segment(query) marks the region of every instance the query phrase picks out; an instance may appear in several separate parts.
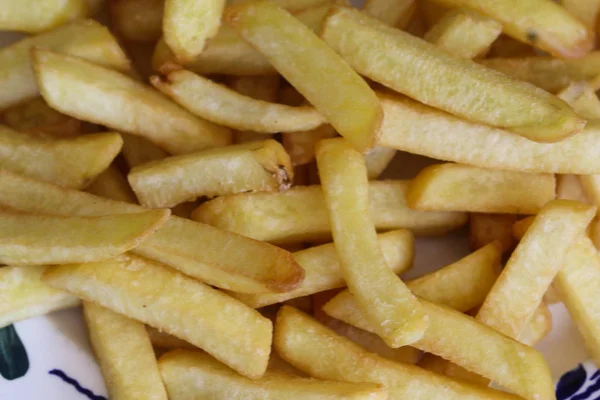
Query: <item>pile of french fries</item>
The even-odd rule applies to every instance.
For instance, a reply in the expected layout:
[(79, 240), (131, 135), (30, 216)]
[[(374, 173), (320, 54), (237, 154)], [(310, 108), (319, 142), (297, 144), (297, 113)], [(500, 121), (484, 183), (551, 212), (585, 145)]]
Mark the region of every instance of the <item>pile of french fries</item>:
[[(111, 399), (424, 399), (555, 399), (552, 377), (544, 357), (532, 347), (552, 330), (550, 303), (564, 302), (593, 359), (600, 367), (600, 254), (600, 220), (595, 218), (600, 195), (600, 52), (594, 50), (600, 0), (434, 0), (368, 0), (358, 9), (337, 0), (0, 0), (0, 30), (28, 34), (0, 51), (0, 318), (0, 327), (65, 308), (81, 306)], [(415, 236), (445, 235), (465, 226), (473, 253), (443, 268), (410, 281), (399, 277), (413, 265)], [(408, 180), (378, 180), (389, 164), (412, 153), (428, 165)]]

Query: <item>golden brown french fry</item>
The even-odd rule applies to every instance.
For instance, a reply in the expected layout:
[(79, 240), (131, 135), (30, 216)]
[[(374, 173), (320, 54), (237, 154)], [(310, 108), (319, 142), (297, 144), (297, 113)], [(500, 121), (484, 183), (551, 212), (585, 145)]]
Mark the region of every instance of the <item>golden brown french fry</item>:
[(41, 277), (48, 267), (44, 266), (5, 266), (0, 268), (0, 328), (22, 320), (46, 314), (55, 311), (80, 305), (79, 299), (64, 291), (52, 288), (41, 281)]
[(2, 11), (0, 15), (0, 31), (17, 31), (29, 33), (35, 33), (45, 31), (53, 28), (69, 21), (87, 16), (89, 12), (86, 2), (83, 0), (45, 0), (42, 5), (36, 0), (13, 1), (9, 0), (2, 0), (0, 7)]
[[(259, 240), (277, 243), (289, 243), (327, 239), (331, 239), (331, 229), (322, 191), (318, 185), (306, 187), (293, 187), (284, 193), (252, 193), (218, 197), (201, 205), (192, 213), (192, 219)], [(458, 228), (466, 223), (468, 217), (463, 213), (435, 212), (425, 212), (413, 210), (407, 207), (406, 198), (409, 181), (370, 181), (369, 186), (369, 204), (371, 217), (379, 231), (407, 228), (417, 235), (436, 235), (443, 234)]]
[(315, 128), (326, 122), (325, 118), (312, 107), (292, 107), (281, 104), (266, 102), (242, 95), (210, 80), (185, 70), (179, 70), (168, 73), (164, 78), (156, 76), (151, 77), (151, 82), (156, 88), (193, 113), (212, 122), (240, 130), (252, 130), (257, 132), (268, 133), (302, 131)]
[(101, 197), (105, 197), (114, 200), (137, 204), (137, 201), (135, 195), (130, 187), (126, 178), (115, 165), (111, 165), (103, 172), (87, 187), (86, 191)]
[(429, 372), (415, 366), (388, 360), (366, 351), (350, 341), (336, 334), (306, 315), (290, 307), (284, 306), (279, 311), (275, 327), (274, 346), (279, 355), (297, 368), (317, 378), (357, 382), (370, 382), (382, 384), (389, 394), (389, 400), (399, 400), (408, 398), (416, 400), (426, 400), (438, 398), (447, 400), (504, 399), (519, 399), (520, 397), (482, 387), (471, 385)]
[[(283, 9), (267, 1), (246, 3), (227, 9), (224, 18), (229, 25), (235, 28), (240, 35), (260, 51), (273, 65), (284, 78), (289, 82), (321, 113), (325, 116), (335, 129), (358, 149), (364, 151), (372, 147), (378, 135), (381, 118), (381, 111), (377, 98), (366, 82), (306, 26)], [(344, 90), (340, 90), (342, 82)]]
[(91, 262), (107, 260), (136, 247), (164, 223), (170, 213), (169, 210), (156, 210), (133, 214), (110, 215), (98, 217), (81, 217), (45, 216), (5, 210), (0, 212), (0, 223), (3, 228), (0, 232), (0, 262), (5, 264), (34, 265)]
[(562, 58), (580, 58), (594, 47), (594, 38), (592, 32), (580, 21), (571, 15), (561, 6), (553, 2), (542, 0), (532, 0), (526, 3), (516, 1), (472, 0), (435, 0), (442, 4), (453, 7), (463, 7), (475, 10), (502, 23), (504, 32), (517, 40), (527, 43)]
[(197, 347), (184, 340), (178, 338), (165, 332), (159, 330), (150, 326), (146, 326), (147, 333), (149, 337), (151, 344), (155, 347), (161, 349), (169, 350), (180, 349), (185, 349), (192, 350), (197, 349)]
[(377, 146), (365, 154), (365, 161), (369, 180), (370, 179), (377, 179), (386, 168), (392, 160), (396, 153), (397, 150), (383, 147)]
[[(251, 191), (285, 191), (290, 187), (293, 176), (293, 168), (289, 157), (281, 144), (274, 140), (266, 140), (206, 150), (184, 155), (170, 157), (133, 168), (127, 178), (142, 205), (149, 208), (169, 207), (204, 196), (219, 196)], [(224, 182), (223, 177), (227, 177)]]
[(256, 311), (195, 279), (189, 278), (159, 264), (138, 257), (123, 255), (118, 258), (101, 263), (76, 264), (53, 267), (44, 274), (43, 281), (55, 288), (66, 290), (80, 297), (169, 333), (193, 344), (206, 351), (241, 374), (254, 379), (261, 377), (266, 368), (270, 351), (272, 323)]
[[(315, 160), (315, 147), (318, 141), (323, 139), (335, 137), (336, 133), (332, 126), (328, 124), (324, 124), (310, 130), (301, 132), (283, 133), (283, 138), (282, 142), (292, 161), (295, 166), (305, 165)], [(369, 153), (375, 150), (374, 148)]]
[[(520, 214), (536, 214), (549, 201), (554, 200), (556, 187), (554, 176), (550, 174), (533, 174), (511, 171), (504, 171), (480, 168), (461, 164), (448, 163), (431, 165), (423, 169), (411, 182), (407, 196), (408, 205), (414, 209), (434, 211), (457, 211)], [(466, 192), (472, 195), (465, 196)]]
[(471, 10), (459, 9), (455, 9), (446, 13), (442, 19), (438, 22), (425, 34), (424, 39), (444, 50), (458, 57), (466, 59), (472, 59), (485, 54), (489, 49), (492, 44), (502, 32), (502, 25), (496, 21)]
[(167, 393), (162, 381), (153, 349), (145, 327), (142, 323), (133, 320), (93, 303), (84, 302), (83, 312), (87, 325), (91, 343), (100, 366), (111, 399), (127, 399), (142, 398), (152, 400), (167, 400)]
[(597, 0), (562, 0), (560, 4), (572, 15), (585, 24), (591, 32), (596, 32), (596, 21), (600, 8), (600, 2)]
[[(325, 20), (321, 37), (359, 73), (377, 82), (426, 104), (470, 120), (506, 129), (532, 140), (540, 142), (555, 142), (580, 131), (585, 125), (585, 120), (575, 114), (571, 108), (561, 100), (542, 90), (524, 82), (518, 82), (473, 62), (455, 57), (431, 44), (402, 31), (394, 29), (359, 11), (343, 7), (335, 7)], [(458, 95), (462, 101), (456, 101)]]
[(403, 282), (387, 266), (377, 239), (375, 226), (369, 214), (369, 189), (364, 158), (345, 139), (325, 139), (318, 143), (316, 151), (317, 163), (335, 246), (340, 260), (340, 269), (349, 288), (356, 297), (358, 305), (376, 329), (376, 333), (391, 347), (396, 348), (419, 340), (428, 326), (428, 321), (417, 300)]
[[(360, 383), (327, 381), (291, 376), (285, 373), (276, 371), (268, 371), (258, 380), (249, 379), (238, 374), (208, 355), (197, 351), (190, 351), (176, 350), (163, 355), (159, 361), (160, 370), (171, 400), (191, 400), (203, 398), (230, 400), (232, 397), (249, 400), (268, 400), (288, 398), (299, 398), (311, 400), (333, 400), (337, 399), (360, 400), (387, 400), (387, 392), (379, 385), (371, 383)], [(202, 385), (196, 385), (200, 380)]]
[(594, 121), (588, 123), (583, 132), (555, 143), (538, 143), (522, 138), (507, 131), (467, 121), (408, 99), (387, 95), (379, 95), (384, 111), (384, 118), (379, 145), (447, 161), (452, 161), (485, 168), (538, 173), (562, 173), (591, 174), (600, 173), (600, 159), (596, 156), (600, 151), (600, 125)]
[(37, 98), (33, 100), (10, 108), (2, 112), (2, 120), (9, 127), (18, 131), (25, 132), (31, 135), (44, 138), (62, 138), (76, 136), (82, 132), (81, 122), (73, 118), (60, 113), (49, 107), (42, 98)]
[(30, 58), (30, 50), (34, 48), (46, 48), (86, 59), (92, 62), (125, 72), (131, 70), (129, 61), (116, 40), (105, 27), (92, 20), (85, 20), (67, 24), (45, 33), (23, 39), (9, 46), (0, 49), (0, 110), (39, 97), (39, 91), (31, 65)]
[(512, 232), (513, 226), (516, 220), (516, 216), (507, 214), (490, 214), (472, 213), (469, 217), (469, 238), (471, 250), (476, 250), (492, 242), (497, 242), (502, 252), (505, 253), (511, 251), (515, 244)]
[[(309, 9), (313, 9), (319, 6), (323, 5), (327, 5), (330, 3), (329, 0), (270, 0), (275, 4), (289, 11), (294, 13), (305, 10)], [(245, 3), (250, 0), (229, 0), (228, 4), (232, 5)]]
[[(280, 292), (293, 289), (303, 280), (304, 272), (294, 260), (292, 254), (269, 244), (253, 240), (205, 225), (177, 217), (171, 216), (164, 225), (133, 251), (148, 258), (154, 259), (180, 271), (214, 286), (243, 293), (256, 293), (272, 291)], [(143, 207), (102, 198), (86, 193), (57, 186), (29, 178), (0, 169), (0, 206), (33, 213), (68, 216), (98, 216), (128, 213), (136, 213), (147, 211)]]
[(390, 26), (400, 29), (405, 29), (414, 15), (417, 8), (417, 2), (414, 0), (402, 0), (398, 1), (382, 0), (366, 0), (363, 6), (362, 10)]
[(120, 73), (82, 60), (47, 51), (37, 50), (33, 54), (36, 74), (42, 95), (51, 107), (63, 113), (79, 119), (112, 127), (118, 130), (143, 136), (171, 153), (185, 153), (209, 147), (224, 146), (231, 142), (231, 132), (227, 129), (213, 124), (197, 117), (176, 105), (159, 93)]
[(160, 38), (162, 31), (162, 27), (163, 13), (165, 0), (109, 0), (108, 7), (111, 27), (122, 37), (130, 41), (149, 42), (155, 41)]
[[(258, 308), (292, 299), (317, 293), (327, 290), (344, 287), (345, 283), (340, 268), (340, 261), (333, 244), (327, 244), (298, 251), (293, 254), (295, 259), (305, 272), (304, 280), (296, 289), (283, 293), (238, 294), (232, 293), (230, 294), (251, 307)], [(387, 265), (396, 275), (405, 271), (411, 266), (414, 255), (413, 245), (414, 241), (412, 234), (406, 230), (398, 230), (377, 235)]]
[(154, 144), (148, 140), (140, 136), (128, 134), (121, 134), (123, 139), (123, 144), (122, 153), (126, 161), (130, 168), (133, 168), (137, 166), (148, 162), (162, 159), (167, 157), (169, 155), (162, 148)]
[(118, 133), (104, 133), (87, 135), (79, 137), (53, 140), (46, 140), (29, 136), (0, 125), (0, 164), (2, 168), (27, 175), (34, 178), (73, 188), (83, 188), (96, 178), (103, 170), (107, 168), (118, 154), (122, 145), (122, 139)]
[(539, 87), (551, 92), (557, 92), (571, 83), (594, 78), (600, 74), (600, 51), (593, 51), (580, 58), (567, 60), (558, 58), (533, 56), (529, 57), (499, 58), (493, 58), (482, 60), (479, 62), (489, 68), (491, 68), (518, 79), (532, 83)]

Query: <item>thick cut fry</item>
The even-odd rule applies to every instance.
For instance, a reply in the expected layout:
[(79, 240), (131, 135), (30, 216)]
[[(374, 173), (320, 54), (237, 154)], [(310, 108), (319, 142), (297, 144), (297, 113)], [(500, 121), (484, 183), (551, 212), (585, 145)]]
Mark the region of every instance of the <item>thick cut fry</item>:
[(90, 340), (104, 377), (111, 400), (167, 400), (167, 394), (161, 378), (153, 348), (144, 325), (93, 303), (84, 302), (84, 315), (90, 335)]
[(208, 355), (198, 352), (176, 350), (163, 355), (160, 359), (159, 364), (160, 370), (171, 400), (194, 400), (198, 399), (231, 400), (232, 398), (248, 400), (300, 399), (315, 400), (333, 400), (337, 399), (358, 400), (387, 400), (387, 392), (379, 385), (371, 383), (360, 383), (325, 381), (306, 378), (294, 377), (288, 374), (276, 371), (267, 371), (263, 377), (257, 380), (249, 379), (238, 374)]
[(259, 50), (273, 65), (318, 111), (324, 115), (335, 129), (359, 150), (364, 151), (372, 147), (378, 135), (381, 118), (381, 110), (377, 98), (366, 82), (306, 26), (284, 10), (266, 1), (248, 3), (230, 8), (225, 12), (225, 21), (236, 29), (241, 36)]
[(504, 32), (517, 40), (527, 43), (562, 58), (578, 58), (583, 56), (594, 47), (594, 36), (581, 21), (571, 15), (561, 6), (551, 1), (541, 0), (530, 0), (526, 3), (515, 0), (505, 0), (501, 1), (493, 0), (435, 0), (440, 3), (449, 6), (470, 8), (502, 23)]
[(185, 153), (209, 147), (224, 146), (231, 142), (231, 131), (201, 119), (181, 108), (162, 95), (140, 83), (116, 71), (92, 64), (86, 61), (46, 51), (34, 51), (34, 66), (42, 94), (50, 106), (65, 114), (87, 121), (112, 127), (113, 129), (143, 136), (172, 153)]
[[(327, 239), (331, 238), (331, 230), (322, 190), (318, 185), (306, 187), (294, 187), (283, 193), (251, 193), (220, 197), (203, 204), (192, 213), (192, 219), (259, 240), (277, 243), (289, 243)], [(402, 228), (410, 229), (414, 234), (429, 235), (443, 234), (458, 228), (466, 223), (467, 218), (465, 213), (431, 212), (423, 212), (409, 209), (406, 203), (406, 195), (410, 181), (370, 181), (369, 186), (369, 203), (370, 213), (376, 228), (381, 231)]]
[(382, 94), (380, 98), (384, 111), (384, 120), (379, 145), (447, 161), (452, 161), (487, 168), (539, 173), (565, 173), (588, 174), (600, 173), (600, 160), (597, 156), (600, 152), (600, 123), (590, 122), (583, 132), (556, 143), (536, 143), (506, 131), (467, 121), (407, 99)]
[(369, 321), (376, 327), (376, 332), (389, 346), (394, 348), (409, 344), (419, 339), (427, 328), (428, 321), (417, 300), (406, 286), (387, 266), (377, 239), (375, 227), (369, 214), (369, 190), (364, 157), (356, 151), (343, 139), (327, 139), (317, 144), (316, 157), (336, 250), (340, 259), (340, 270), (350, 290), (356, 296), (358, 305), (368, 316)]
[(594, 78), (600, 74), (600, 51), (593, 51), (588, 54), (580, 58), (568, 60), (558, 58), (546, 57), (497, 58), (493, 58), (479, 61), (483, 65), (518, 79), (532, 83), (541, 88), (551, 92), (557, 92), (571, 83)]
[(335, 50), (358, 72), (388, 87), (429, 105), (470, 120), (504, 128), (534, 141), (547, 142), (557, 141), (580, 131), (585, 125), (585, 120), (575, 114), (566, 103), (546, 92), (524, 82), (519, 82), (497, 73), (471, 61), (457, 58), (431, 44), (402, 31), (394, 29), (356, 10), (336, 6), (324, 22), (322, 37)]
[(0, 110), (35, 98), (39, 93), (35, 78), (34, 72), (31, 67), (30, 52), (31, 48), (46, 48), (86, 59), (92, 62), (125, 72), (130, 71), (130, 64), (126, 56), (115, 39), (106, 28), (91, 19), (68, 24), (51, 31), (23, 39), (9, 46), (0, 49)]
[(156, 88), (193, 113), (212, 122), (240, 130), (251, 130), (264, 133), (276, 133), (282, 131), (290, 132), (313, 129), (326, 122), (323, 116), (311, 107), (294, 107), (258, 100), (245, 96), (205, 78), (185, 70), (179, 70), (167, 74), (164, 80), (157, 76), (151, 78), (151, 82)]
[(47, 314), (47, 313), (79, 305), (79, 299), (64, 291), (52, 288), (41, 281), (41, 277), (48, 267), (44, 266), (5, 266), (0, 268), (0, 328), (22, 320)]
[(397, 363), (367, 352), (349, 340), (341, 337), (304, 314), (290, 307), (284, 306), (279, 312), (275, 328), (274, 345), (279, 355), (297, 368), (317, 378), (357, 382), (370, 382), (382, 384), (389, 394), (389, 400), (415, 399), (419, 400), (443, 399), (447, 400), (502, 399), (516, 399), (520, 397), (482, 387), (471, 385), (429, 372), (412, 365)]
[(73, 118), (60, 113), (49, 107), (41, 97), (36, 99), (7, 109), (2, 115), (2, 119), (5, 124), (11, 128), (37, 137), (48, 138), (62, 138), (76, 136), (82, 132), (81, 122)]
[(9, 0), (2, 0), (0, 3), (0, 31), (17, 31), (29, 33), (36, 33), (51, 29), (68, 21), (87, 16), (89, 12), (86, 2), (83, 0), (44, 0), (43, 4), (40, 4), (39, 0), (23, 0), (19, 1)]
[(422, 170), (411, 182), (407, 196), (408, 205), (412, 208), (421, 210), (477, 212), (518, 214), (536, 214), (549, 201), (554, 200), (556, 187), (554, 176), (550, 174), (533, 174), (510, 171), (502, 171), (449, 163), (429, 166)]
[[(285, 293), (239, 294), (230, 293), (249, 306), (254, 308), (258, 308), (292, 299), (317, 293), (327, 290), (344, 287), (345, 283), (340, 268), (340, 261), (333, 244), (327, 244), (298, 251), (294, 253), (294, 258), (305, 271), (304, 281), (295, 289)], [(378, 235), (380, 245), (387, 265), (396, 275), (405, 271), (411, 266), (414, 255), (413, 244), (414, 240), (412, 234), (406, 230), (399, 230)]]
[(378, 146), (372, 149), (367, 153), (365, 155), (365, 161), (369, 180), (377, 179), (390, 163), (396, 154), (396, 150)]
[(399, 29), (403, 29), (407, 28), (417, 9), (417, 2), (414, 0), (402, 0), (398, 1), (384, 0), (366, 0), (363, 7), (363, 11), (382, 21), (388, 25)]
[(472, 59), (485, 54), (489, 49), (492, 44), (502, 32), (502, 25), (496, 21), (469, 10), (459, 9), (455, 9), (450, 11), (424, 35), (424, 39), (455, 56), (466, 59)]
[(91, 262), (106, 260), (136, 247), (164, 223), (169, 214), (169, 210), (154, 210), (135, 214), (110, 215), (98, 217), (81, 217), (43, 216), (11, 211), (0, 211), (0, 246), (0, 262), (5, 264), (34, 265)]
[(201, 151), (196, 153), (170, 157), (136, 167), (128, 174), (128, 180), (142, 205), (150, 208), (169, 207), (204, 196), (217, 196), (252, 191), (285, 191), (290, 187), (293, 176), (293, 168), (289, 157), (281, 145), (273, 139)]
[(86, 191), (101, 197), (105, 197), (114, 200), (137, 204), (136, 198), (129, 185), (127, 180), (115, 165), (111, 165), (103, 172), (87, 187)]
[(123, 142), (122, 154), (130, 168), (133, 168), (137, 166), (148, 162), (162, 159), (167, 157), (169, 155), (162, 148), (154, 144), (148, 140), (140, 136), (127, 134), (122, 134)]
[(111, 26), (120, 36), (128, 40), (142, 42), (150, 42), (158, 40), (161, 36), (162, 30), (163, 13), (165, 0), (110, 0), (108, 6)]
[(512, 233), (513, 225), (516, 220), (516, 215), (500, 214), (486, 214), (474, 213), (469, 215), (469, 241), (471, 250), (476, 250), (490, 243), (497, 242), (502, 252), (505, 253), (510, 251), (514, 248), (515, 242)]
[(572, 15), (585, 24), (591, 32), (596, 32), (596, 21), (599, 14), (600, 6), (600, 2), (597, 0), (562, 0), (560, 4)]
[[(302, 281), (304, 273), (291, 254), (277, 247), (240, 236), (205, 225), (177, 217), (171, 216), (166, 222), (164, 226), (148, 238), (134, 251), (149, 258), (155, 259), (211, 285), (243, 293), (256, 293), (272, 291), (284, 291), (293, 289)], [(55, 215), (101, 216), (105, 215), (142, 212), (147, 210), (136, 205), (104, 199), (90, 194), (63, 188), (12, 173), (0, 169), (0, 205), (32, 213)]]
[(562, 266), (569, 248), (575, 241), (578, 235), (582, 235), (595, 214), (597, 208), (566, 200), (556, 200), (549, 203), (541, 210), (513, 253), (503, 271), (488, 295), (477, 316), (478, 320), (487, 325), (512, 338), (517, 338), (542, 300), (552, 281)]
[(185, 62), (191, 60), (196, 56), (201, 53), (205, 46), (207, 40), (216, 35), (221, 23), (221, 16), (225, 4), (225, 0), (165, 0), (163, 24), (164, 41), (175, 54), (178, 61)]
[(254, 379), (260, 378), (266, 369), (270, 351), (272, 326), (271, 322), (252, 309), (199, 281), (189, 278), (161, 265), (136, 257), (124, 256), (102, 263), (77, 264), (53, 267), (43, 276), (43, 281), (56, 288), (66, 290), (88, 301), (94, 302), (113, 311), (140, 321), (185, 340), (206, 351), (241, 374)]
[[(314, 129), (302, 132), (283, 133), (283, 144), (286, 150), (289, 154), (293, 164), (296, 166), (305, 165), (315, 160), (315, 147), (318, 142), (323, 139), (335, 137), (336, 133), (332, 126), (328, 124), (324, 124)], [(378, 147), (371, 150), (368, 154), (381, 148)], [(373, 170), (375, 167), (371, 166)]]
[(182, 349), (194, 350), (198, 348), (197, 347), (184, 340), (178, 338), (167, 333), (151, 327), (150, 326), (146, 326), (147, 333), (151, 342), (154, 347), (167, 350)]
[(82, 136), (70, 139), (46, 140), (31, 137), (0, 125), (0, 167), (9, 170), (27, 175), (34, 178), (73, 188), (83, 188), (93, 181), (101, 172), (107, 168), (118, 154), (122, 145), (122, 139), (118, 133), (105, 133)]

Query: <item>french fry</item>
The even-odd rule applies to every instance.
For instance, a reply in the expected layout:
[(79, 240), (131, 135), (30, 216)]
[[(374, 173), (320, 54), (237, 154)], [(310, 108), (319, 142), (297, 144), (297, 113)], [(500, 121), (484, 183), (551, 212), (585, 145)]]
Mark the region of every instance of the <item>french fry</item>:
[(83, 60), (46, 51), (36, 50), (34, 54), (34, 67), (42, 95), (51, 107), (63, 113), (79, 119), (112, 127), (118, 130), (143, 136), (171, 153), (186, 153), (209, 147), (224, 146), (231, 142), (231, 132), (224, 127), (220, 127), (196, 117), (153, 90), (138, 82), (118, 72), (88, 62)]
[[(327, 290), (344, 287), (345, 283), (339, 265), (340, 261), (334, 246), (332, 243), (294, 252), (294, 258), (305, 271), (305, 276), (303, 281), (296, 289), (283, 293), (238, 294), (234, 293), (229, 293), (252, 308), (259, 308), (288, 300), (321, 292)], [(406, 230), (398, 230), (377, 235), (387, 266), (397, 275), (405, 271), (411, 266), (414, 254), (413, 244), (414, 240), (412, 234)]]
[(136, 247), (164, 223), (169, 214), (169, 210), (156, 210), (133, 214), (110, 215), (99, 217), (78, 217), (44, 216), (4, 210), (0, 214), (0, 221), (3, 228), (0, 232), (0, 262), (5, 264), (34, 265), (91, 262), (107, 260)]
[[(336, 133), (332, 126), (328, 124), (324, 124), (310, 130), (301, 132), (283, 133), (283, 138), (282, 142), (292, 161), (295, 166), (305, 165), (315, 160), (315, 147), (318, 141), (323, 139), (335, 137)], [(368, 154), (376, 150), (374, 147)], [(372, 155), (370, 159), (374, 159)]]
[(279, 355), (297, 368), (317, 378), (357, 382), (370, 382), (382, 384), (389, 394), (389, 400), (411, 399), (418, 400), (441, 398), (449, 400), (457, 399), (511, 399), (515, 400), (519, 397), (506, 393), (492, 390), (488, 388), (471, 385), (429, 372), (415, 366), (391, 361), (366, 351), (346, 338), (341, 337), (304, 314), (290, 307), (283, 306), (279, 311), (275, 327), (274, 346)]
[(519, 335), (518, 340), (520, 342), (530, 346), (534, 346), (550, 332), (552, 328), (552, 315), (546, 304), (542, 302)]
[(365, 161), (369, 180), (377, 179), (386, 168), (392, 160), (396, 154), (396, 150), (378, 146), (376, 146), (365, 154)]
[(536, 143), (506, 131), (467, 121), (407, 99), (387, 95), (379, 95), (384, 111), (384, 118), (381, 136), (377, 145), (392, 148), (441, 160), (458, 162), (479, 167), (537, 173), (561, 173), (590, 174), (600, 173), (600, 159), (596, 156), (600, 150), (600, 126), (594, 121), (589, 123), (583, 132), (556, 143)]
[(600, 51), (593, 51), (579, 58), (566, 60), (558, 58), (533, 56), (529, 57), (499, 58), (491, 58), (479, 61), (482, 65), (496, 70), (510, 76), (533, 84), (545, 90), (552, 92), (557, 92), (573, 82), (581, 81), (594, 78), (600, 74)]
[(561, 4), (569, 13), (585, 24), (592, 33), (596, 31), (596, 26), (598, 14), (600, 10), (600, 3), (596, 0), (563, 0)]
[(412, 343), (422, 336), (428, 325), (427, 317), (414, 296), (402, 281), (387, 266), (377, 239), (375, 227), (369, 214), (369, 191), (366, 168), (363, 156), (351, 147), (349, 143), (343, 139), (328, 139), (318, 143), (316, 151), (317, 163), (335, 246), (340, 260), (340, 270), (349, 288), (356, 297), (358, 306), (367, 313), (369, 321), (376, 327), (376, 332), (391, 347), (395, 348)]
[(87, 187), (86, 191), (101, 197), (105, 197), (114, 200), (136, 204), (137, 200), (129, 185), (127, 180), (115, 165), (111, 165), (103, 172)]
[[(512, 171), (503, 171), (481, 168), (458, 164), (449, 163), (431, 165), (422, 170), (411, 182), (407, 196), (408, 207), (421, 210), (436, 211), (459, 211), (515, 214), (536, 214), (549, 201), (554, 200), (556, 187), (554, 176), (550, 174), (531, 174)], [(464, 193), (471, 193), (476, 195), (466, 197)]]
[(492, 44), (502, 32), (502, 25), (498, 22), (473, 11), (461, 9), (456, 9), (450, 11), (424, 35), (424, 39), (444, 50), (458, 57), (466, 59), (472, 59), (485, 54), (489, 49)]
[[(387, 392), (379, 385), (371, 383), (359, 383), (326, 381), (292, 376), (288, 374), (276, 371), (267, 371), (259, 380), (254, 380), (241, 376), (208, 355), (198, 352), (176, 350), (163, 355), (159, 361), (160, 370), (171, 400), (190, 400), (204, 398), (229, 400), (235, 392), (235, 397), (250, 400), (267, 400), (287, 398), (298, 398), (314, 400), (332, 400), (336, 399), (361, 400), (387, 400)], [(202, 385), (196, 385), (200, 380)]]
[(245, 96), (205, 78), (185, 70), (169, 72), (163, 79), (157, 76), (151, 77), (151, 82), (156, 88), (193, 113), (212, 122), (240, 130), (251, 130), (264, 133), (276, 133), (282, 131), (289, 132), (313, 129), (326, 122), (323, 116), (311, 107), (294, 107), (258, 100)]
[[(197, 278), (211, 285), (243, 293), (254, 293), (291, 290), (302, 281), (304, 273), (291, 254), (279, 248), (188, 220), (172, 216), (166, 222), (164, 226), (144, 241), (134, 252), (146, 257), (162, 262), (186, 274)], [(143, 212), (147, 210), (139, 206), (101, 198), (90, 194), (64, 188), (32, 179), (0, 169), (0, 206), (20, 210), (31, 213), (68, 216), (99, 216), (115, 214)]]
[(123, 139), (123, 144), (122, 153), (126, 161), (130, 168), (133, 168), (137, 166), (148, 162), (162, 159), (167, 157), (169, 155), (162, 148), (154, 144), (148, 140), (140, 136), (128, 134), (121, 134)]
[(83, 58), (95, 63), (127, 73), (130, 69), (130, 64), (126, 56), (115, 39), (105, 27), (92, 20), (85, 20), (71, 23), (41, 34), (23, 39), (11, 45), (0, 49), (0, 110), (31, 100), (40, 95), (30, 60), (30, 50), (34, 48), (43, 48), (55, 50), (78, 57)]
[(60, 113), (50, 108), (40, 97), (33, 100), (10, 108), (4, 111), (2, 118), (3, 122), (12, 129), (30, 134), (37, 137), (48, 138), (62, 138), (76, 136), (82, 132), (81, 122), (75, 119)]
[(178, 338), (167, 333), (151, 327), (150, 326), (146, 326), (147, 333), (152, 344), (156, 348), (167, 350), (182, 349), (194, 350), (198, 348), (197, 347), (184, 340)]
[[(275, 4), (293, 13), (304, 11), (304, 10), (317, 8), (318, 6), (325, 5), (329, 5), (329, 0), (270, 0)], [(229, 0), (228, 4), (233, 5), (245, 3), (250, 0)]]
[(28, 33), (36, 33), (48, 30), (69, 21), (87, 16), (89, 12), (86, 2), (83, 0), (44, 0), (43, 5), (36, 0), (15, 1), (5, 0), (0, 5), (2, 12), (0, 15), (0, 31), (18, 31)]
[(199, 281), (189, 278), (159, 264), (132, 256), (124, 256), (101, 263), (76, 264), (53, 267), (44, 274), (43, 281), (53, 287), (66, 290), (82, 298), (181, 338), (206, 351), (241, 374), (254, 379), (261, 377), (266, 369), (270, 351), (272, 325), (270, 321), (241, 303)]
[(335, 7), (325, 20), (321, 37), (359, 73), (377, 82), (426, 104), (470, 120), (506, 129), (532, 140), (540, 142), (555, 142), (580, 131), (586, 124), (567, 104), (546, 92), (524, 82), (517, 82), (471, 61), (457, 58), (431, 44), (402, 31), (394, 29), (359, 11), (342, 7)]
[(389, 1), (391, 0), (366, 0), (363, 7), (363, 11), (387, 24), (388, 25), (400, 29), (404, 29), (407, 27), (417, 8), (417, 2), (413, 0)]
[[(331, 231), (323, 194), (319, 185), (306, 187), (293, 187), (284, 193), (252, 193), (218, 197), (201, 205), (192, 214), (192, 219), (259, 240), (277, 243), (289, 243), (331, 239)], [(378, 231), (406, 228), (418, 235), (441, 235), (458, 228), (466, 223), (467, 218), (464, 213), (426, 212), (412, 210), (407, 206), (406, 197), (409, 181), (370, 181), (369, 186), (369, 204), (371, 217)]]
[[(290, 158), (280, 144), (273, 140), (267, 140), (201, 151), (184, 155), (170, 157), (133, 168), (127, 178), (142, 205), (149, 208), (169, 207), (204, 196), (217, 196), (252, 191), (286, 191), (291, 185), (293, 170)], [(223, 181), (225, 175), (227, 180)]]
[(140, 42), (150, 42), (158, 40), (161, 37), (164, 6), (165, 0), (109, 0), (108, 7), (111, 27), (122, 37), (128, 40)]
[[(324, 115), (335, 129), (358, 149), (364, 151), (372, 147), (378, 135), (381, 118), (381, 111), (377, 98), (366, 82), (355, 72), (328, 46), (322, 41), (306, 26), (286, 11), (267, 1), (246, 3), (227, 9), (223, 19), (268, 59), (282, 76), (296, 88), (318, 111)], [(344, 91), (339, 90), (343, 85)]]
[(46, 314), (55, 311), (80, 305), (79, 299), (66, 292), (52, 288), (41, 281), (41, 277), (48, 267), (44, 266), (5, 266), (0, 268), (0, 313), (0, 328), (22, 320)]
[(90, 340), (107, 386), (108, 391), (112, 399), (123, 399), (142, 398), (152, 400), (167, 400), (167, 393), (162, 381), (152, 346), (145, 327), (142, 323), (130, 319), (93, 303), (84, 302), (83, 311), (89, 332)]
[(27, 175), (31, 177), (64, 186), (76, 188), (83, 188), (98, 176), (113, 160), (118, 154), (122, 145), (122, 139), (118, 133), (104, 133), (89, 135), (74, 138), (55, 140), (47, 140), (35, 138), (12, 130), (0, 125), (0, 164), (2, 168)]
[(512, 232), (513, 226), (516, 220), (516, 216), (507, 214), (490, 214), (472, 213), (469, 217), (469, 241), (471, 250), (476, 250), (488, 244), (496, 241), (499, 245), (502, 252), (506, 253), (512, 250), (515, 244)]
[(221, 23), (221, 17), (225, 4), (225, 0), (212, 0), (208, 1), (198, 0), (165, 0), (163, 24), (162, 25), (164, 35), (164, 39), (169, 48), (173, 51), (177, 59), (182, 62), (189, 61), (202, 52), (207, 41), (216, 35)]
[(588, 30), (583, 23), (571, 15), (560, 5), (544, 0), (531, 0), (527, 4), (518, 2), (487, 0), (483, 1), (469, 0), (436, 0), (442, 4), (453, 7), (463, 7), (475, 10), (502, 23), (504, 32), (517, 40), (527, 43), (562, 58), (580, 58), (594, 47), (594, 38), (592, 32)]

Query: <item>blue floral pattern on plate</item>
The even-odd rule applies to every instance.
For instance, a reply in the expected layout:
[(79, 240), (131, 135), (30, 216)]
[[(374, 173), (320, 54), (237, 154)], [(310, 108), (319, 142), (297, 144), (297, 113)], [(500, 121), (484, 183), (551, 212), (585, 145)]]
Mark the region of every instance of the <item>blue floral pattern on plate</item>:
[(588, 362), (581, 364), (576, 368), (564, 374), (559, 380), (556, 387), (556, 392), (557, 400), (600, 400), (600, 372), (592, 362)]

